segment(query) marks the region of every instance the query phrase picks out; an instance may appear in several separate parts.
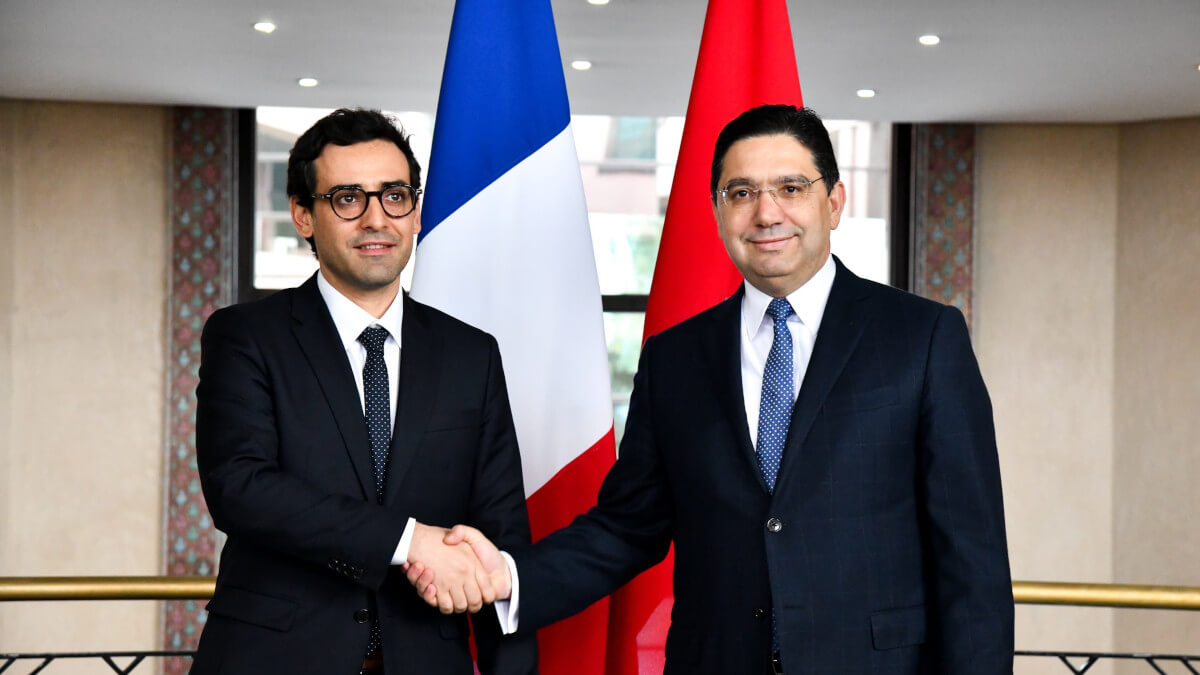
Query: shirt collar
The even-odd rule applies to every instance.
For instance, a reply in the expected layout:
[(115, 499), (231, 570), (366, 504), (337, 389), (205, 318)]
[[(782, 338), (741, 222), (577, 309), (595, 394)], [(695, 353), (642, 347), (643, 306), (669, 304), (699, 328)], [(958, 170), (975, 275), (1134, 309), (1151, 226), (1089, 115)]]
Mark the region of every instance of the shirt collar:
[(403, 314), (403, 305), (402, 292), (398, 293), (396, 298), (382, 316), (377, 319), (341, 293), (328, 282), (320, 270), (317, 274), (318, 289), (330, 313), (343, 345), (348, 349), (358, 344), (357, 339), (366, 328), (376, 324), (386, 329), (399, 346)]
[[(823, 266), (804, 284), (786, 297), (799, 321), (815, 335), (820, 325), (836, 273), (836, 268), (831, 254)], [(745, 292), (742, 307), (742, 321), (747, 340), (752, 338), (762, 324), (772, 297), (744, 281)]]

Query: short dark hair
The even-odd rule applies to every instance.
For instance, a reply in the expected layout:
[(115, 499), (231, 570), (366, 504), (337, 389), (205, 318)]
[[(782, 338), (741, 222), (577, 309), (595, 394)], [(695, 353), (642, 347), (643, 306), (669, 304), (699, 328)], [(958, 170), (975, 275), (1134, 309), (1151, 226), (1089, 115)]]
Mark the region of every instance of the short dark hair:
[[(407, 136), (393, 118), (375, 109), (341, 108), (320, 119), (297, 139), (289, 154), (286, 191), (289, 197), (296, 197), (298, 203), (305, 208), (312, 208), (314, 201), (312, 196), (317, 190), (314, 163), (328, 144), (344, 146), (376, 140), (386, 140), (395, 144), (405, 156), (408, 164), (411, 184), (415, 189), (420, 187), (420, 166), (413, 152)], [(315, 240), (309, 236), (308, 242), (316, 255)]]
[(828, 194), (839, 181), (839, 172), (830, 137), (821, 119), (813, 110), (790, 105), (772, 104), (749, 109), (727, 124), (720, 133), (715, 145), (711, 169), (710, 193), (714, 203), (717, 198), (718, 183), (723, 167), (724, 159), (732, 144), (747, 138), (771, 135), (789, 135), (811, 151), (815, 164), (823, 179)]

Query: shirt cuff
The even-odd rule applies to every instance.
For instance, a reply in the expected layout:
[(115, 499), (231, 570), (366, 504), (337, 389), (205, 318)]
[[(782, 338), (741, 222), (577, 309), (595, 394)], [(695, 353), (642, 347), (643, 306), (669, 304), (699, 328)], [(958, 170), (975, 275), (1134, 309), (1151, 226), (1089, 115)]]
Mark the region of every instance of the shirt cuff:
[(410, 517), (403, 532), (402, 536), (392, 557), (391, 561), (391, 565), (402, 565), (406, 563), (415, 527), (415, 519)]
[(514, 559), (507, 553), (500, 550), (500, 554), (504, 559), (509, 571), (511, 582), (511, 591), (510, 598), (506, 600), (496, 600), (495, 605), (496, 614), (503, 635), (508, 635), (516, 632), (518, 628), (519, 610), (519, 581)]

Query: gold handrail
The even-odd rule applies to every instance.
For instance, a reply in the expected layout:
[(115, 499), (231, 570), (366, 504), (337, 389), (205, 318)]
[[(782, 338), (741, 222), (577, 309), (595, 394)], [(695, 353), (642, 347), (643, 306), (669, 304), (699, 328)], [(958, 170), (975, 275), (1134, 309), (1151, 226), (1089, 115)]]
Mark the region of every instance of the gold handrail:
[(1083, 583), (1013, 581), (1014, 600), (1019, 604), (1038, 604), (1130, 608), (1164, 609), (1200, 611), (1200, 587)]
[[(209, 599), (214, 591), (216, 581), (210, 577), (95, 576), (75, 577), (0, 577), (0, 601), (69, 600), (154, 600)], [(1200, 587), (1083, 583), (1013, 581), (1013, 592), (1015, 603), (1082, 606), (1186, 610), (1200, 611)]]
[(102, 576), (85, 576), (65, 577), (0, 577), (0, 601), (65, 600), (150, 600), (209, 599), (215, 590), (215, 579), (210, 577)]

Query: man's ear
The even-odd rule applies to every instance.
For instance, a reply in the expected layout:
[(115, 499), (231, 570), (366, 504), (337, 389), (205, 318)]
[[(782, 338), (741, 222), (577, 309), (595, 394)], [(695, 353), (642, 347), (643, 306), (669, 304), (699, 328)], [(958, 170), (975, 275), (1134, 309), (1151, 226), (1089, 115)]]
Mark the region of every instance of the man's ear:
[(844, 183), (839, 181), (834, 187), (829, 196), (828, 202), (831, 210), (831, 216), (830, 221), (831, 225), (830, 229), (836, 229), (840, 223), (840, 219), (846, 203), (846, 193)]
[(302, 239), (307, 239), (313, 236), (314, 229), (313, 216), (311, 209), (300, 204), (296, 196), (292, 196), (289, 200), (290, 211), (293, 224), (296, 230), (300, 235)]

